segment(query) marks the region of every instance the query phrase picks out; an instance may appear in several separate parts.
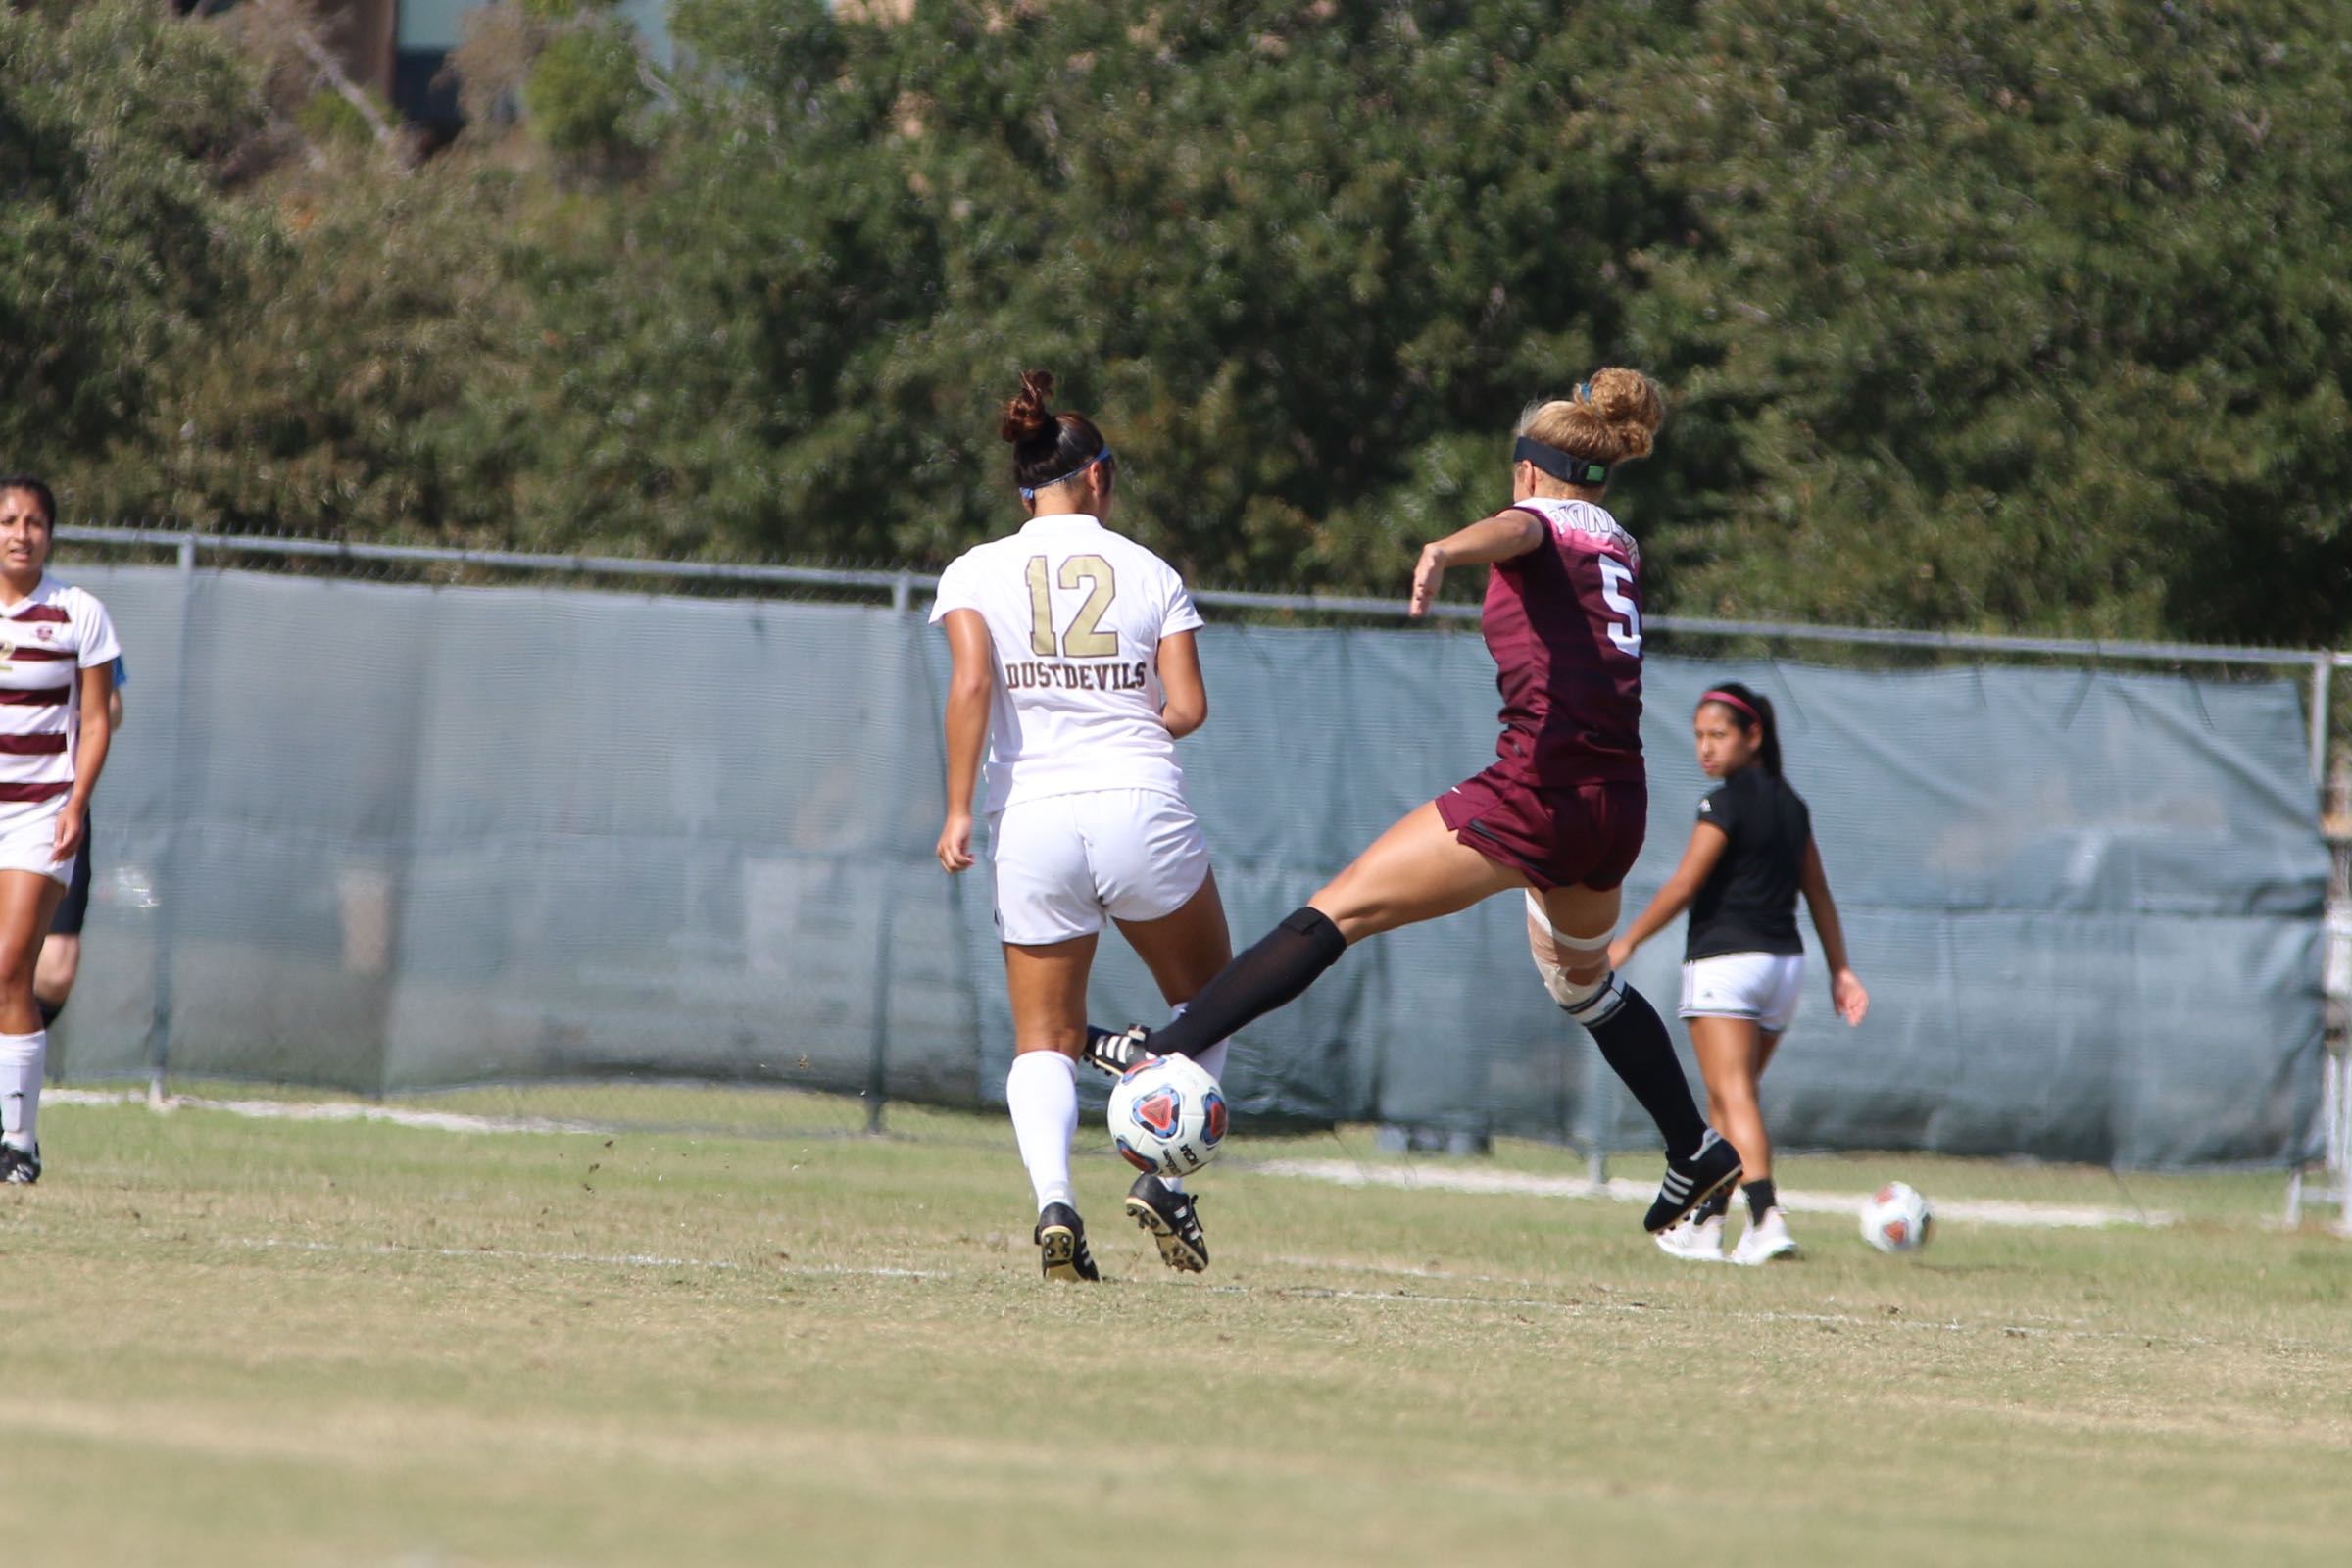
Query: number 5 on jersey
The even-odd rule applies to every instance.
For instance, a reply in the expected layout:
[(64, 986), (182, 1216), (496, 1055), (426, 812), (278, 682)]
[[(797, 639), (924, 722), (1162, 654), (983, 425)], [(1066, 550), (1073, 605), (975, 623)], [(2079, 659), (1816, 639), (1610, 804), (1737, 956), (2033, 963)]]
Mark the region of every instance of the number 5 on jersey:
[[(1605, 555), (1595, 557), (1602, 580), (1602, 599), (1609, 609), (1625, 618), (1623, 624), (1613, 621), (1607, 623), (1607, 633), (1612, 645), (1637, 660), (1642, 656), (1641, 609), (1625, 590), (1634, 584), (1634, 571), (1621, 562)], [(1038, 580), (1033, 567), (1033, 582)]]
[(1120, 652), (1116, 633), (1100, 630), (1100, 623), (1115, 596), (1115, 576), (1111, 564), (1100, 554), (1070, 556), (1062, 562), (1057, 575), (1060, 588), (1073, 592), (1083, 584), (1091, 589), (1057, 645), (1054, 633), (1051, 590), (1054, 578), (1046, 556), (1031, 557), (1025, 574), (1033, 612), (1032, 649), (1037, 656), (1081, 659), (1112, 658)]

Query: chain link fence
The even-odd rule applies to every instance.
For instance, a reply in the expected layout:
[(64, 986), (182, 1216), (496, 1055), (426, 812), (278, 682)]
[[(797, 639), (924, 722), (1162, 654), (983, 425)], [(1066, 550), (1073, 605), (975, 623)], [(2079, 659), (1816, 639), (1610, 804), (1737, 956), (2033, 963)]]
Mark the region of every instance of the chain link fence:
[[(781, 1087), (822, 1091), (820, 1122), (879, 1126), (887, 1101), (993, 1103), (1009, 1048), (984, 883), (937, 877), (939, 642), (920, 623), (932, 579), (919, 573), (662, 562), (61, 527), (59, 569), (110, 600), (130, 653), (130, 720), (98, 807), (95, 899), (83, 990), (59, 1036), (69, 1078), (248, 1078), (650, 1125), (763, 1124)], [(1889, 1034), (1839, 1042), (1813, 1008), (1767, 1085), (1799, 1142), (2027, 1152), (2157, 1165), (2203, 1159), (2286, 1163), (2342, 1148), (2340, 1071), (2320, 1048), (2326, 869), (2315, 806), (2344, 656), (2317, 652), (1921, 634), (1661, 616), (1649, 620), (1653, 829), (1628, 906), (1663, 881), (1701, 785), (1682, 732), (1686, 700), (1712, 679), (1742, 674), (1784, 700), (1793, 757)], [(1439, 627), (1406, 630), (1394, 601), (1202, 591), (1216, 717), (1187, 766), (1241, 939), (1295, 904), (1399, 811), (1480, 766), (1492, 751), (1492, 687), (1470, 604), (1441, 606)], [(1520, 1132), (1606, 1152), (1642, 1139), (1587, 1043), (1552, 1017), (1497, 906), (1392, 939), (1242, 1043), (1236, 1098), (1263, 1117), (1384, 1120), (1456, 1143)], [(2171, 975), (2204, 970), (2262, 1038), (2239, 1045), (2151, 1013)], [(1105, 1019), (1157, 1011), (1138, 966), (1107, 943), (1095, 1004)], [(1636, 982), (1671, 997), (1673, 956), (1665, 939), (1637, 958)], [(2218, 965), (2164, 944), (2230, 931)], [(2132, 1124), (2221, 1126), (2201, 1141)], [(1922, 726), (1943, 737), (1906, 760), (1904, 735)]]

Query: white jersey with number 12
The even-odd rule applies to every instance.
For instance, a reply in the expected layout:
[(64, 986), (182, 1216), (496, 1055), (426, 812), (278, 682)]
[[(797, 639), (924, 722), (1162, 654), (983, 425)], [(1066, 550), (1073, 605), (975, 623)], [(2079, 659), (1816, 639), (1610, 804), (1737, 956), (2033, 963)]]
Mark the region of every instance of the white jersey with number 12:
[(1160, 639), (1203, 624), (1179, 575), (1153, 553), (1083, 514), (1048, 514), (1031, 519), (1019, 532), (966, 551), (943, 573), (930, 619), (936, 624), (954, 610), (972, 610), (984, 617), (994, 649), (997, 675), (982, 811), (992, 813), (1019, 801), (1102, 789), (1149, 789), (1183, 796), (1183, 776), (1160, 712), (1164, 698), (1156, 662)]

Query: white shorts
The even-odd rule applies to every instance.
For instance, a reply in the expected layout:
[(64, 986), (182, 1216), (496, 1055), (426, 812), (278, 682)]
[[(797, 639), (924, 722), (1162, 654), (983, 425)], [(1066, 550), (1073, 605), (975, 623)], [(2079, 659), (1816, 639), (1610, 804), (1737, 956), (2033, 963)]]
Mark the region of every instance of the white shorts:
[(1105, 918), (1147, 922), (1175, 912), (1200, 889), (1210, 870), (1207, 844), (1188, 804), (1179, 797), (1153, 790), (1114, 789), (1054, 796), (1013, 804), (990, 818), (997, 921), (1003, 941), (1018, 946), (1043, 946), (1101, 932)]
[(1803, 980), (1804, 956), (1743, 953), (1710, 956), (1683, 963), (1679, 1017), (1716, 1016), (1753, 1019), (1764, 1033), (1785, 1033), (1796, 1012)]
[(29, 871), (48, 876), (63, 884), (70, 884), (74, 864), (74, 857), (60, 862), (54, 858), (57, 825), (63, 803), (62, 798), (55, 806), (25, 813), (0, 827), (0, 870)]

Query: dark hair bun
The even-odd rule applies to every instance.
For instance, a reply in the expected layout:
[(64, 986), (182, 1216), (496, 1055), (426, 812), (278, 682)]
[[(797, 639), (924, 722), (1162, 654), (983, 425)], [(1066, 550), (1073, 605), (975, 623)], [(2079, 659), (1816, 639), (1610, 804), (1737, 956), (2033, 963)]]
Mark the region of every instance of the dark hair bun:
[(1000, 426), (1001, 438), (1018, 447), (1057, 433), (1055, 419), (1046, 401), (1054, 386), (1054, 376), (1044, 370), (1029, 370), (1022, 373), (1020, 390), (1006, 406)]

